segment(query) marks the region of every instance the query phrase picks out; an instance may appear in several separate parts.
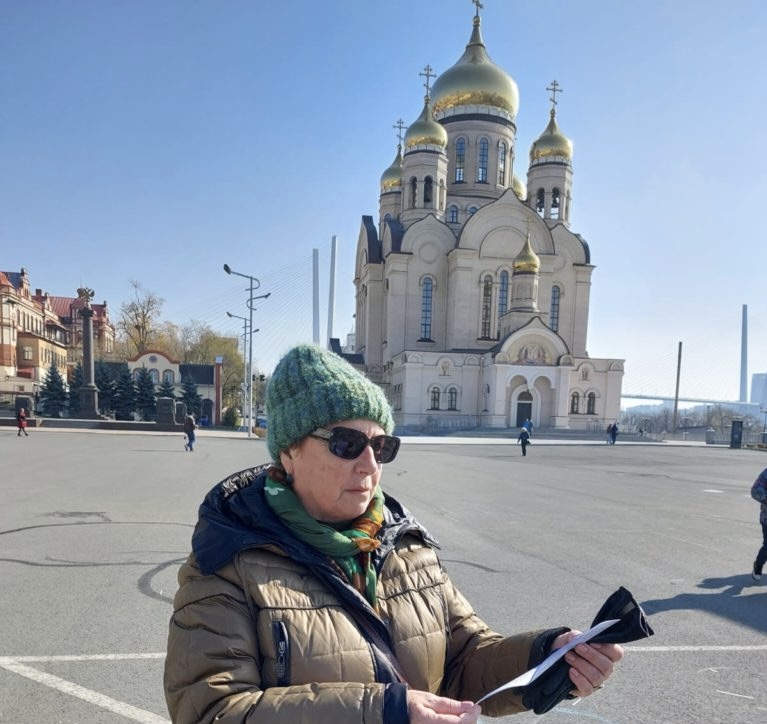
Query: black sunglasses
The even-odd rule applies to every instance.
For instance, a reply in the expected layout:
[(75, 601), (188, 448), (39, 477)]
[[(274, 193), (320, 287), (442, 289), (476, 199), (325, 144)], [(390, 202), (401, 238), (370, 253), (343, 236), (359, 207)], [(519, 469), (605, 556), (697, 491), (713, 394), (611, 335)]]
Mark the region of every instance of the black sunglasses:
[(323, 428), (318, 428), (307, 436), (327, 441), (331, 454), (346, 460), (352, 460), (358, 458), (369, 444), (373, 450), (375, 459), (379, 463), (389, 463), (396, 457), (400, 444), (400, 438), (388, 435), (380, 435), (369, 438), (362, 432), (354, 429), (343, 427), (336, 427), (331, 430)]

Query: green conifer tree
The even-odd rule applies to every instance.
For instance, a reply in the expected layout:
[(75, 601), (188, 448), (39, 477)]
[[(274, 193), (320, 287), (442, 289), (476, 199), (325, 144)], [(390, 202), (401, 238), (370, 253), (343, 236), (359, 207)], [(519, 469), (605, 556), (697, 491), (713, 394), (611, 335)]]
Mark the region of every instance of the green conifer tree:
[(146, 421), (153, 420), (156, 413), (156, 400), (154, 383), (150, 374), (146, 367), (142, 367), (137, 373), (135, 381), (136, 393), (136, 408), (140, 414), (142, 419)]
[(55, 362), (52, 362), (46, 376), (45, 382), (40, 392), (40, 398), (44, 405), (45, 415), (59, 417), (67, 405), (68, 395), (65, 383), (60, 372)]
[(136, 408), (136, 391), (133, 377), (126, 362), (121, 365), (116, 383), (113, 401), (116, 420), (133, 420), (133, 413)]
[(95, 365), (94, 381), (99, 391), (98, 396), (99, 408), (101, 412), (114, 411), (114, 402), (115, 382), (110, 371), (109, 366), (102, 361), (97, 361)]
[(164, 379), (157, 389), (157, 397), (167, 397), (175, 400), (175, 386), (169, 381)]
[(197, 385), (191, 375), (188, 375), (182, 379), (182, 394), (181, 399), (186, 405), (187, 411), (194, 413), (196, 417), (199, 421), (202, 401), (202, 397), (197, 393)]
[(79, 390), (84, 384), (84, 375), (82, 363), (78, 362), (72, 373), (70, 381), (69, 408), (70, 417), (77, 417), (80, 412), (80, 397)]

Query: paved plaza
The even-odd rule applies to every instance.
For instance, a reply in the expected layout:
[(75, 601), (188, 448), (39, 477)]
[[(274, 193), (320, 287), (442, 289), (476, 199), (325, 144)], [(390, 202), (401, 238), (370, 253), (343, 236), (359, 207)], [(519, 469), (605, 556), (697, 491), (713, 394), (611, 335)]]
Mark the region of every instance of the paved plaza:
[[(493, 721), (567, 723), (576, 720), (606, 724), (763, 724), (767, 719), (767, 582), (753, 583), (748, 572), (761, 537), (757, 504), (748, 496), (752, 481), (767, 464), (765, 452), (696, 445), (566, 444), (534, 439), (524, 459), (518, 446), (502, 439), (406, 438), (398, 459), (384, 470), (383, 488), (400, 499), (442, 543), (442, 563), (488, 624), (505, 633), (541, 626), (588, 627), (604, 599), (621, 584), (630, 589), (647, 610), (656, 636), (627, 646), (626, 657), (603, 691), (575, 705), (565, 703), (542, 717), (526, 714)], [(181, 434), (83, 432), (40, 428), (20, 439), (13, 428), (0, 428), (0, 612), (0, 722), (82, 724), (168, 723), (161, 683), (164, 649), (177, 568), (188, 553), (197, 507), (209, 487), (228, 473), (268, 460), (263, 440), (201, 430), (194, 454), (185, 452)]]

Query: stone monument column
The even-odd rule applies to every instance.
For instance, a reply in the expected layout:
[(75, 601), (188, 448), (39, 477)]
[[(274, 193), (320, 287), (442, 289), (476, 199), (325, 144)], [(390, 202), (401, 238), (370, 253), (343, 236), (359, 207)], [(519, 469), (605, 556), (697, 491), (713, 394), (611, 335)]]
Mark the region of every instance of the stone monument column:
[(99, 418), (98, 401), (98, 389), (95, 384), (94, 379), (93, 328), (92, 318), (94, 313), (90, 303), (95, 293), (90, 289), (82, 288), (78, 290), (78, 295), (84, 303), (84, 307), (78, 311), (83, 321), (82, 335), (83, 347), (83, 359), (82, 363), (84, 384), (78, 391), (80, 398), (80, 417), (87, 419)]

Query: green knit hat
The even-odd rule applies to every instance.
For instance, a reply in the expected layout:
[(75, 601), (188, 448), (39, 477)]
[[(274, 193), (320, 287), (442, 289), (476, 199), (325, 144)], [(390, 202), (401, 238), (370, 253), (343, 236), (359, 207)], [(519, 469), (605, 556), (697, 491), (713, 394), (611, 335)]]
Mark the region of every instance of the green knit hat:
[(316, 429), (332, 423), (355, 419), (367, 419), (378, 423), (388, 435), (395, 429), (391, 409), (382, 389), (359, 372), (341, 357), (318, 346), (300, 345), (290, 350), (278, 363), (269, 381), (266, 397), (266, 410), (268, 418), (267, 437), (268, 448), (273, 460), (279, 461), (279, 454)]

